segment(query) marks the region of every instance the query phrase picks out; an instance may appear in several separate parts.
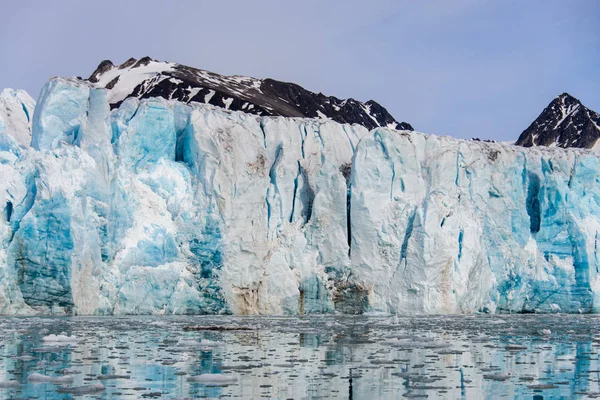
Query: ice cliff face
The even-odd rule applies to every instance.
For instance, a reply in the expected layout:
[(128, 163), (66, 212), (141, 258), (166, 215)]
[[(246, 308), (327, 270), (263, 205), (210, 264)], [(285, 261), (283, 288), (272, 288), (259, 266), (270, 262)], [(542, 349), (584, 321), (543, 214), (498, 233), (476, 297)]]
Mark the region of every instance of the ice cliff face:
[(439, 313), (468, 312), (474, 310), (588, 312), (598, 308), (598, 250), (599, 208), (598, 197), (599, 159), (589, 153), (570, 151), (526, 150), (504, 145), (461, 141), (448, 138), (383, 130), (376, 130), (360, 142), (354, 159), (351, 191), (352, 269), (356, 279), (369, 289), (369, 304), (372, 309), (384, 311)]
[[(460, 140), (381, 128), (370, 131), (359, 125), (342, 125), (331, 121), (259, 116), (160, 99), (127, 99), (111, 112), (106, 90), (79, 80), (56, 78), (44, 88), (33, 114), (31, 148), (1, 147), (0, 220), (0, 309), (1, 313), (133, 314), (156, 313), (189, 313), (290, 314), (343, 312), (442, 313), (485, 311), (543, 311), (588, 312), (598, 310), (598, 232), (600, 228), (599, 158), (580, 150), (543, 150)], [(28, 124), (4, 132), (14, 139), (25, 134)]]
[(20, 90), (4, 89), (0, 94), (0, 150), (8, 151), (12, 149), (14, 153), (19, 153), (18, 148), (24, 148), (28, 147), (31, 141), (31, 121), (35, 106), (35, 102), (26, 91)]

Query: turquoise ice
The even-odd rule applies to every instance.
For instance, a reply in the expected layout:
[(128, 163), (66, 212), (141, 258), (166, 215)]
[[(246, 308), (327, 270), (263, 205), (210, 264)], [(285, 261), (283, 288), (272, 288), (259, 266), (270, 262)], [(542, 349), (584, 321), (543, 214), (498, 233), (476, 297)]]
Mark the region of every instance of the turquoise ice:
[(77, 79), (53, 78), (45, 87), (36, 106), (24, 92), (4, 91), (0, 99), (0, 312), (8, 314), (264, 314), (365, 313), (434, 314), (482, 312), (596, 312), (599, 306), (598, 239), (600, 228), (599, 158), (591, 151), (514, 147), (506, 144), (476, 142), (382, 128), (369, 132), (365, 128), (320, 120), (255, 116), (200, 104), (188, 105), (161, 99), (128, 99), (111, 111), (104, 90)]

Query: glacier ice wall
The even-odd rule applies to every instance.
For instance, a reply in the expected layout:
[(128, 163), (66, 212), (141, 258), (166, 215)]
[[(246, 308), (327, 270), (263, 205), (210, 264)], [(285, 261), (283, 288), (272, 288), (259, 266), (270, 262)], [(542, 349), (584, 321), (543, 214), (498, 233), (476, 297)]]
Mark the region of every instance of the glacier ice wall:
[(18, 154), (20, 148), (28, 148), (31, 141), (31, 122), (36, 104), (34, 100), (30, 97), (28, 93), (22, 90), (4, 89), (0, 94), (0, 150), (5, 151), (11, 151)]
[(494, 144), (461, 141), (443, 137), (377, 129), (359, 144), (353, 166), (351, 214), (352, 238), (352, 269), (361, 283), (370, 290), (370, 305), (373, 309), (390, 312), (450, 313), (477, 310), (538, 312), (542, 311), (587, 312), (597, 310), (598, 278), (598, 232), (600, 228), (599, 158), (586, 152), (530, 149)]
[[(591, 312), (597, 310), (599, 205), (598, 158), (584, 151), (525, 149), (499, 144), (472, 142), (383, 128), (368, 132), (365, 128), (320, 120), (259, 117), (203, 105), (189, 105), (157, 99), (126, 99), (118, 109), (110, 111), (104, 90), (74, 79), (56, 78), (47, 83), (36, 106), (21, 94), (22, 115), (0, 111), (6, 146), (0, 146), (0, 212), (0, 312), (8, 314), (141, 314), (178, 313), (296, 314), (311, 313), (451, 313), (481, 311)], [(31, 148), (23, 141), (31, 131)]]

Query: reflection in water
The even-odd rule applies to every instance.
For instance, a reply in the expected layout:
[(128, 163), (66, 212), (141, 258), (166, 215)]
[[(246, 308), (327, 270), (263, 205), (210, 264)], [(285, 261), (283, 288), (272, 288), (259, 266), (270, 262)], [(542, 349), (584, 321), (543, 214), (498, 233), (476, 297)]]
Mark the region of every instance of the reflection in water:
[[(72, 398), (77, 392), (96, 391), (82, 398), (280, 398), (396, 399), (401, 398), (521, 398), (532, 399), (600, 397), (598, 351), (600, 318), (592, 315), (475, 315), (469, 316), (411, 317), (355, 317), (329, 316), (297, 318), (271, 317), (172, 317), (0, 318), (0, 398)], [(183, 330), (187, 326), (236, 326), (253, 328), (249, 330)], [(64, 382), (32, 383), (29, 375), (36, 372)]]

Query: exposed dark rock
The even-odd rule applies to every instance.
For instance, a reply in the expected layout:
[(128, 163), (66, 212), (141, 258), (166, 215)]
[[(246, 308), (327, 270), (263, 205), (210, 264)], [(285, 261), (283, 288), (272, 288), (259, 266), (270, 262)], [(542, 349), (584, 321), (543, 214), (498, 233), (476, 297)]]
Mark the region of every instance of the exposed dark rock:
[(152, 60), (150, 57), (147, 56), (142, 58), (134, 64), (132, 68), (136, 68), (142, 66), (148, 65)]
[(138, 61), (134, 58), (132, 57), (130, 58), (119, 66), (119, 69), (123, 69), (128, 68), (135, 64)]
[(119, 79), (119, 76), (117, 76), (106, 85), (106, 89), (111, 89), (115, 86)]
[(94, 83), (98, 82), (98, 77), (106, 72), (110, 70), (114, 67), (113, 63), (109, 60), (104, 60), (99, 64), (97, 68), (88, 79), (89, 81)]

